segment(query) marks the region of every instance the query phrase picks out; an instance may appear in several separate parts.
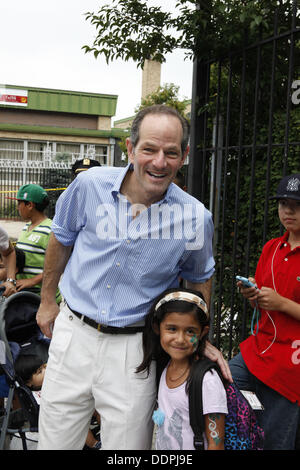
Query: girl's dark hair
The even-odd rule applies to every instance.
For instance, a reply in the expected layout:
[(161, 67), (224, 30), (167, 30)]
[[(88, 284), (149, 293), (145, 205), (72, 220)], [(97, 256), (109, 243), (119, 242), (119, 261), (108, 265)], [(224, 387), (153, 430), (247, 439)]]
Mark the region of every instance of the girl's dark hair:
[[(175, 292), (187, 292), (196, 295), (204, 300), (203, 296), (200, 292), (191, 289), (177, 288), (173, 288), (165, 291), (159, 296), (155, 300), (145, 320), (145, 329), (143, 333), (143, 349), (144, 355), (142, 363), (137, 367), (136, 371), (137, 373), (146, 370), (149, 374), (151, 363), (154, 359), (157, 363), (157, 377), (159, 377), (162, 371), (166, 366), (170, 359), (169, 355), (163, 350), (160, 344), (160, 335), (155, 331), (155, 327), (158, 331), (160, 325), (166, 314), (175, 312), (184, 314), (187, 313), (194, 313), (201, 327), (209, 326), (210, 321), (204, 311), (195, 304), (190, 302), (178, 300), (171, 301), (164, 303), (155, 311), (155, 308), (160, 299), (162, 299), (167, 294)], [(203, 358), (203, 352), (207, 335), (204, 335), (198, 343), (197, 347), (193, 353), (189, 358), (191, 364), (197, 359)]]
[(30, 354), (20, 354), (16, 360), (14, 365), (16, 374), (25, 384), (30, 380), (32, 376), (44, 363), (44, 362), (39, 356)]

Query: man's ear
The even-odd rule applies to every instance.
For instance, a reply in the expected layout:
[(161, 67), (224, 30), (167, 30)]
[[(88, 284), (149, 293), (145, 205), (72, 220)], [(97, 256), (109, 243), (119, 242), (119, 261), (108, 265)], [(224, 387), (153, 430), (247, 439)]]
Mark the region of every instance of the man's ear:
[(131, 162), (129, 163), (133, 163), (134, 157), (134, 148), (133, 146), (130, 138), (126, 138), (126, 145), (128, 156), (128, 160)]
[(190, 149), (189, 145), (188, 145), (182, 157), (181, 162), (180, 168), (182, 167), (186, 159)]

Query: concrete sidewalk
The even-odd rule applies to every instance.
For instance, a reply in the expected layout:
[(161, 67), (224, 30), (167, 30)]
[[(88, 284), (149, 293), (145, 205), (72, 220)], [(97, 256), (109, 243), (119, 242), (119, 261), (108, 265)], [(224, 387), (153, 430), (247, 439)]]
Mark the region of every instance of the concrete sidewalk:
[(26, 222), (22, 221), (4, 220), (0, 220), (0, 224), (3, 229), (7, 232), (9, 236), (13, 241), (17, 240)]

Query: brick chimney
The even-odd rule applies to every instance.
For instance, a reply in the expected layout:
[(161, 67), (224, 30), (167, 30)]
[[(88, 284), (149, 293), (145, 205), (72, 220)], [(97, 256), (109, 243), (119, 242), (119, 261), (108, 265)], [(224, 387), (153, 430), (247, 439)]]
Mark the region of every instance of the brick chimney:
[(159, 62), (151, 60), (146, 60), (144, 66), (142, 74), (142, 94), (141, 98), (144, 99), (148, 95), (156, 91), (160, 85), (161, 77), (161, 65)]

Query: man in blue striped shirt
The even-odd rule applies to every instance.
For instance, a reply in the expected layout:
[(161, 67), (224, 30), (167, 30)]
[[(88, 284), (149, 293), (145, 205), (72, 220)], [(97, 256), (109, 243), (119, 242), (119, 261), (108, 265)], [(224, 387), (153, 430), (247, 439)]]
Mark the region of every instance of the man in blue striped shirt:
[[(39, 429), (39, 449), (79, 449), (83, 447), (91, 414), (95, 407), (101, 416), (103, 449), (150, 449), (152, 430), (151, 418), (156, 392), (154, 366), (148, 377), (134, 373), (142, 358), (142, 331), (144, 318), (154, 298), (167, 288), (177, 286), (179, 278), (186, 280), (189, 287), (199, 289), (209, 302), (214, 263), (212, 252), (213, 225), (210, 214), (200, 202), (182, 190), (172, 182), (188, 153), (189, 125), (174, 109), (164, 106), (153, 106), (140, 111), (133, 122), (131, 136), (126, 142), (130, 164), (125, 168), (92, 168), (77, 177), (58, 200), (52, 227), (53, 233), (47, 250), (41, 304), (37, 317), (41, 329), (49, 338), (55, 321), (48, 364), (42, 392)], [(59, 315), (52, 299), (61, 275), (60, 289), (66, 302)], [(207, 354), (215, 355), (216, 351), (208, 345)]]

